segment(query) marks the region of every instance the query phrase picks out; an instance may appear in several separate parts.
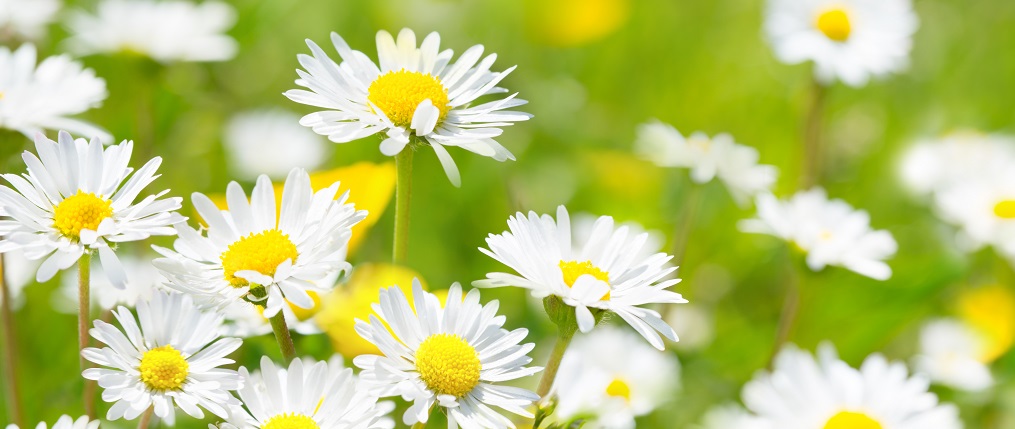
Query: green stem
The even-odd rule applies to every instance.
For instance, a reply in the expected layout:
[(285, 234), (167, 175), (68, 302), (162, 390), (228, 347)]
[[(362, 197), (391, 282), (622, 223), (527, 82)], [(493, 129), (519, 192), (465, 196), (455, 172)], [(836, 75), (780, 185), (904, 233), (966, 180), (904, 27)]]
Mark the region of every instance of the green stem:
[(769, 361), (770, 369), (776, 357), (781, 350), (784, 344), (788, 342), (797, 322), (800, 304), (801, 287), (800, 283), (804, 274), (799, 271), (795, 260), (791, 260), (790, 266), (787, 271), (786, 288), (786, 294), (777, 327), (776, 335)]
[(412, 427), (412, 429), (424, 429), (427, 423), (425, 422), (416, 422)]
[(819, 183), (822, 172), (822, 153), (821, 130), (827, 88), (815, 79), (812, 85), (810, 104), (805, 119), (803, 141), (803, 161), (800, 180), (800, 188), (804, 190), (808, 189)]
[(296, 356), (295, 348), (289, 330), (285, 321), (284, 312), (280, 310), (280, 311), (270, 318), (270, 322), (279, 346), (286, 363), (289, 364)]
[(154, 410), (153, 406), (150, 406), (142, 415), (139, 421), (138, 425), (138, 429), (147, 429), (150, 423)]
[(413, 153), (413, 148), (408, 145), (395, 157), (397, 174), (396, 179), (396, 191), (394, 237), (393, 242), (393, 261), (397, 264), (406, 264), (408, 253), (408, 243), (410, 212), (411, 184)]
[(4, 277), (4, 257), (0, 253), (0, 298), (2, 303), (3, 346), (5, 353), (3, 365), (3, 373), (5, 380), (5, 394), (7, 401), (8, 413), (15, 425), (23, 428), (25, 423), (22, 405), (20, 400), (16, 367), (17, 352), (16, 347), (17, 343), (15, 334), (11, 295)]
[(87, 362), (80, 353), (89, 345), (89, 334), (88, 332), (90, 304), (90, 267), (91, 255), (86, 252), (80, 257), (78, 262), (79, 286), (78, 302), (79, 306), (78, 319), (79, 353), (80, 365), (82, 369), (86, 368)]
[(575, 333), (574, 329), (558, 327), (558, 336), (553, 350), (545, 367), (536, 392), (544, 401), (549, 393), (564, 355)]

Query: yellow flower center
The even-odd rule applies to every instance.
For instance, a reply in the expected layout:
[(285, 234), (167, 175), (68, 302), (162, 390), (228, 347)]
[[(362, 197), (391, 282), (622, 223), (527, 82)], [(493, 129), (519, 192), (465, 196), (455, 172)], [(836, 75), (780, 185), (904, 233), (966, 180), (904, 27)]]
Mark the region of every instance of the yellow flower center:
[(319, 429), (318, 425), (311, 417), (296, 413), (283, 413), (270, 418), (261, 427), (261, 429)]
[(459, 336), (452, 334), (434, 334), (425, 339), (418, 348), (415, 354), (415, 364), (421, 378), (431, 390), (437, 393), (461, 397), (470, 392), (479, 383), (481, 364), (477, 351)]
[(629, 403), (631, 399), (631, 390), (629, 385), (622, 379), (616, 378), (607, 386), (606, 390), (606, 394), (609, 396), (622, 398)]
[(189, 365), (180, 352), (171, 346), (167, 345), (149, 350), (142, 355), (139, 369), (143, 383), (151, 389), (159, 391), (174, 390), (180, 390), (188, 375)]
[(1008, 199), (1000, 201), (995, 204), (993, 209), (995, 216), (1000, 218), (1009, 220), (1011, 219), (1015, 219), (1015, 200)]
[[(559, 262), (559, 266), (562, 272), (564, 281), (569, 287), (573, 287), (578, 278), (586, 274), (591, 275), (601, 281), (609, 283), (609, 274), (595, 266), (589, 261), (580, 262), (576, 261), (562, 261)], [(603, 300), (608, 300), (612, 297), (608, 290), (605, 295), (599, 299)]]
[(288, 236), (277, 229), (271, 229), (257, 234), (253, 233), (234, 242), (220, 256), (224, 271), (225, 277), (234, 287), (241, 287), (249, 284), (246, 280), (235, 276), (236, 271), (251, 270), (269, 276), (273, 276), (278, 265), (289, 259), (295, 264), (298, 255), (297, 249)]
[(1004, 285), (989, 285), (963, 292), (958, 299), (958, 314), (961, 319), (979, 333), (983, 340), (984, 347), (979, 353), (979, 358), (982, 362), (989, 363), (994, 361), (1009, 351), (1015, 343), (1015, 297)]
[(819, 14), (816, 20), (816, 26), (825, 36), (832, 40), (839, 42), (843, 42), (847, 40), (851, 33), (851, 23), (849, 15), (843, 8), (833, 8), (825, 11)]
[(416, 72), (404, 70), (389, 72), (377, 78), (368, 88), (368, 100), (382, 110), (389, 120), (397, 126), (404, 127), (410, 126), (415, 111), (421, 102), (428, 99), (439, 109), (440, 113), (437, 124), (442, 122), (450, 109), (448, 93), (438, 77)]
[(878, 422), (865, 414), (856, 412), (842, 411), (831, 418), (825, 425), (823, 429), (882, 429), (882, 425)]
[(66, 198), (54, 207), (54, 226), (63, 236), (76, 240), (80, 238), (80, 233), (82, 229), (96, 230), (101, 221), (113, 215), (111, 202), (92, 193), (84, 193), (79, 191), (75, 194)]

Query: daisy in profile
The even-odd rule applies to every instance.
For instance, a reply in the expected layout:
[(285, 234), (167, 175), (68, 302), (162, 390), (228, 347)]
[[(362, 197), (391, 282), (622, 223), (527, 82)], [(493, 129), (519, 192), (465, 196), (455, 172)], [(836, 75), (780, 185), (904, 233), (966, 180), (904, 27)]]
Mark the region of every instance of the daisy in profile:
[(813, 61), (815, 78), (821, 83), (827, 85), (837, 80), (854, 87), (863, 86), (872, 78), (903, 70), (908, 66), (908, 58), (912, 45), (912, 37), (918, 26), (918, 19), (909, 0), (769, 0), (765, 18), (765, 32), (777, 58), (784, 63), (792, 64)]
[(0, 34), (24, 40), (36, 40), (42, 38), (46, 32), (46, 28), (54, 19), (61, 6), (60, 0), (0, 0)]
[(921, 376), (910, 376), (902, 363), (890, 362), (878, 354), (870, 355), (857, 370), (837, 358), (834, 347), (826, 343), (819, 348), (817, 358), (792, 346), (785, 347), (776, 358), (772, 372), (761, 372), (743, 387), (742, 398), (748, 410), (761, 419), (768, 422), (770, 428), (831, 429), (868, 429), (893, 428), (958, 429), (962, 427), (957, 408), (950, 404), (940, 404), (935, 394), (928, 391), (929, 381)]
[(225, 427), (248, 429), (314, 428), (319, 429), (388, 429), (394, 426), (394, 421), (384, 416), (394, 408), (390, 402), (378, 403), (377, 398), (357, 389), (357, 378), (350, 368), (344, 368), (340, 358), (327, 362), (316, 362), (311, 359), (294, 359), (287, 368), (279, 368), (266, 356), (261, 358), (260, 371), (249, 372), (246, 368), (241, 368), (242, 386), (237, 392), (243, 405)]
[(754, 148), (736, 143), (731, 135), (724, 133), (711, 137), (699, 132), (686, 137), (670, 125), (657, 121), (643, 124), (638, 127), (635, 151), (643, 157), (662, 167), (685, 168), (689, 170), (691, 179), (696, 183), (703, 184), (718, 178), (738, 203), (742, 205), (758, 194), (770, 191), (776, 180), (778, 171), (774, 166), (758, 164), (759, 152)]
[(613, 217), (599, 216), (585, 242), (572, 243), (572, 228), (568, 212), (564, 206), (559, 206), (556, 221), (549, 215), (517, 213), (508, 220), (509, 231), (499, 234), (492, 234), (486, 239), (489, 249), (479, 250), (514, 270), (517, 274), (496, 272), (487, 274), (487, 278), (473, 283), (477, 287), (519, 286), (531, 290), (532, 295), (538, 298), (556, 297), (569, 307), (573, 307), (578, 329), (584, 333), (590, 332), (605, 312), (615, 313), (658, 349), (665, 348), (660, 335), (677, 342), (676, 334), (661, 318), (657, 311), (640, 306), (655, 304), (687, 303), (680, 294), (665, 290), (681, 281), (667, 278), (678, 268), (667, 265), (672, 256), (657, 251), (643, 258), (648, 233), (632, 235), (628, 226), (615, 227)]
[[(50, 429), (98, 429), (100, 422), (99, 420), (90, 420), (88, 416), (82, 416), (74, 420), (70, 415), (62, 415), (51, 427)], [(47, 429), (48, 425), (44, 422), (40, 422), (34, 429)], [(6, 429), (20, 429), (17, 425), (11, 424), (6, 427)]]
[(219, 367), (235, 362), (227, 356), (242, 345), (241, 339), (218, 337), (222, 321), (222, 315), (199, 310), (189, 296), (156, 292), (150, 301), (138, 302), (136, 316), (125, 307), (118, 307), (113, 313), (121, 328), (96, 319), (90, 335), (106, 347), (85, 349), (82, 353), (84, 358), (102, 367), (86, 369), (82, 374), (86, 379), (96, 380), (103, 391), (102, 400), (112, 403), (106, 416), (108, 420), (124, 419), (132, 421), (151, 407), (154, 414), (170, 425), (174, 423), (176, 405), (193, 418), (204, 418), (203, 408), (222, 418), (228, 417), (228, 407), (240, 403), (227, 392), (240, 388), (240, 378), (236, 371)]
[(866, 211), (854, 209), (841, 199), (829, 200), (823, 189), (817, 188), (799, 192), (788, 200), (780, 200), (770, 194), (762, 194), (756, 199), (757, 218), (740, 221), (739, 228), (745, 232), (772, 235), (791, 243), (806, 253), (806, 263), (811, 270), (818, 271), (829, 265), (840, 266), (865, 276), (878, 280), (886, 280), (892, 276), (891, 268), (883, 261), (896, 253), (897, 243), (888, 231), (871, 229), (869, 216)]
[(6, 47), (0, 47), (0, 127), (19, 132), (30, 138), (47, 129), (61, 129), (86, 138), (97, 137), (107, 143), (113, 140), (109, 133), (94, 125), (71, 117), (98, 106), (108, 95), (105, 81), (97, 77), (92, 69), (87, 69), (66, 55), (59, 55), (46, 58), (37, 64), (37, 53), (34, 44), (25, 44), (13, 51)]
[(414, 281), (412, 304), (397, 286), (380, 291), (380, 304), (374, 307), (377, 316), (371, 314), (369, 322), (357, 321), (355, 331), (382, 351), (382, 355), (362, 355), (354, 358), (354, 364), (361, 369), (360, 378), (364, 389), (381, 397), (400, 396), (413, 403), (402, 416), (406, 425), (427, 422), (432, 407), (436, 405), (447, 413), (449, 428), (461, 427), (466, 429), (515, 427), (511, 420), (494, 410), (492, 405), (525, 418), (534, 416), (525, 408), (540, 398), (529, 390), (498, 384), (534, 374), (542, 369), (537, 367), (526, 367), (532, 360), (528, 355), (534, 344), (519, 344), (528, 333), (524, 328), (509, 331), (503, 328), (505, 317), (496, 315), (499, 304), (496, 300), (482, 306), (478, 289), (464, 295), (457, 282), (449, 289), (445, 308), (437, 296), (423, 290), (418, 281)]
[(170, 281), (168, 287), (192, 295), (202, 303), (222, 308), (242, 300), (264, 307), (264, 316), (270, 318), (278, 314), (287, 301), (300, 308), (311, 309), (315, 303), (309, 292), (326, 293), (333, 284), (318, 283), (333, 272), (349, 270), (344, 249), (351, 235), (350, 228), (366, 216), (365, 211), (357, 211), (352, 204), (347, 204), (348, 192), (336, 199), (339, 182), (316, 192), (312, 190), (309, 176), (305, 170), (293, 169), (286, 180), (281, 198), (281, 210), (277, 209), (275, 193), (270, 179), (263, 175), (259, 177), (249, 199), (237, 181), (227, 186), (228, 210), (220, 210), (205, 194), (193, 193), (193, 204), (207, 228), (200, 231), (186, 224), (176, 225), (179, 236), (173, 250), (155, 247), (162, 256), (153, 262)]
[(266, 174), (273, 179), (284, 178), (294, 168), (313, 170), (326, 160), (330, 147), (324, 139), (308, 129), (298, 124), (299, 116), (294, 113), (276, 109), (250, 111), (238, 114), (228, 121), (224, 134), (223, 143), (230, 160), (229, 167), (238, 177), (252, 181), (261, 174)]
[(233, 58), (238, 50), (236, 41), (224, 33), (235, 24), (236, 14), (232, 6), (219, 1), (206, 1), (198, 3), (181, 0), (103, 0), (97, 5), (95, 14), (76, 10), (69, 18), (67, 22), (71, 35), (66, 43), (69, 50), (79, 55), (106, 54), (125, 52), (149, 57), (158, 62), (167, 63), (179, 61), (188, 62), (205, 62), (224, 61)]
[(584, 417), (591, 427), (610, 429), (635, 429), (635, 417), (648, 414), (668, 401), (680, 384), (680, 367), (675, 355), (659, 351), (647, 345), (634, 333), (614, 327), (603, 327), (587, 336), (577, 338), (565, 354), (553, 390), (558, 398), (554, 414), (558, 420), (566, 421)]
[(477, 100), (486, 95), (506, 93), (507, 89), (497, 86), (515, 67), (497, 73), (490, 69), (497, 57), (495, 53), (483, 57), (483, 45), (470, 47), (454, 63), (452, 50), (440, 50), (440, 36), (430, 32), (417, 47), (416, 35), (410, 29), (403, 29), (395, 40), (387, 31), (379, 31), (376, 38), (379, 64), (375, 64), (366, 54), (352, 49), (339, 35), (332, 33), (331, 41), (342, 62), (336, 63), (314, 41), (306, 40), (313, 56), (299, 55), (299, 62), (303, 67), (295, 84), (304, 88), (287, 91), (285, 95), (293, 101), (323, 109), (305, 116), (300, 123), (339, 144), (382, 133), (386, 136), (380, 144), (380, 152), (392, 157), (406, 150), (414, 150), (416, 145), (428, 146), (435, 152), (451, 182), (460, 187), (460, 174), (446, 147), (452, 145), (502, 162), (515, 157), (494, 139), (502, 134), (502, 128), (530, 118), (531, 114), (508, 110), (525, 104), (516, 94), (478, 104)]
[(0, 201), (6, 212), (5, 222), (0, 223), (0, 253), (20, 249), (29, 260), (44, 259), (35, 277), (39, 282), (47, 281), (59, 271), (70, 267), (84, 255), (97, 254), (107, 277), (114, 286), (123, 289), (128, 276), (113, 249), (121, 243), (143, 240), (151, 236), (176, 234), (172, 225), (185, 219), (174, 211), (181, 207), (182, 198), (162, 198), (169, 190), (146, 196), (141, 201), (136, 201), (141, 192), (158, 177), (156, 171), (162, 162), (160, 157), (153, 158), (136, 171), (128, 166), (134, 143), (129, 141), (106, 147), (95, 137), (89, 142), (83, 139), (74, 140), (67, 132), (59, 132), (59, 144), (38, 133), (35, 140), (37, 155), (27, 151), (23, 155), (28, 171), (22, 175), (6, 174), (1, 176), (11, 185), (0, 187)]

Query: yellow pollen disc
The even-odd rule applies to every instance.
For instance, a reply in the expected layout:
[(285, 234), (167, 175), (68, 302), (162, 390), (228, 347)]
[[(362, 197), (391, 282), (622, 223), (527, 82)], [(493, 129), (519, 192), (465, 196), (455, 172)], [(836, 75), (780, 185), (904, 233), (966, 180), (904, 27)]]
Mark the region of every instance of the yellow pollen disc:
[(404, 70), (389, 72), (377, 78), (368, 88), (368, 100), (381, 109), (391, 122), (400, 127), (409, 127), (416, 109), (423, 100), (429, 99), (440, 112), (437, 124), (442, 122), (450, 109), (447, 89), (443, 85), (438, 77), (416, 72)]
[(481, 366), (477, 351), (459, 336), (452, 334), (434, 334), (425, 339), (418, 348), (415, 354), (415, 364), (421, 378), (431, 390), (437, 393), (461, 397), (470, 392), (479, 382)]
[(96, 230), (101, 221), (113, 215), (111, 201), (102, 198), (92, 193), (79, 192), (65, 199), (54, 207), (54, 227), (64, 236), (75, 240), (79, 239), (81, 229)]
[(995, 215), (1000, 218), (1005, 219), (1015, 219), (1015, 200), (1007, 199), (1009, 200), (1003, 200), (995, 204), (993, 210)]
[(180, 390), (188, 375), (189, 365), (180, 352), (171, 346), (168, 345), (148, 350), (142, 356), (139, 368), (142, 382), (151, 389), (159, 391), (174, 390)]
[(612, 381), (606, 388), (606, 394), (609, 396), (622, 398), (629, 403), (631, 399), (631, 390), (629, 385), (624, 381), (618, 378)]
[(832, 40), (839, 42), (843, 42), (847, 40), (851, 33), (851, 23), (849, 15), (843, 8), (833, 8), (825, 11), (819, 14), (816, 20), (816, 26), (825, 36)]
[[(609, 283), (609, 274), (595, 266), (589, 261), (580, 262), (576, 261), (560, 261), (559, 266), (563, 274), (564, 281), (569, 287), (573, 287), (578, 278), (583, 275), (588, 274), (602, 281)], [(609, 290), (600, 300), (609, 300), (611, 297)]]
[(831, 418), (825, 425), (823, 429), (882, 429), (882, 425), (878, 422), (865, 414), (856, 412), (842, 411)]
[(233, 286), (238, 287), (246, 286), (249, 282), (234, 275), (237, 271), (250, 270), (269, 276), (273, 276), (278, 265), (287, 260), (291, 259), (294, 264), (297, 260), (298, 254), (296, 246), (290, 241), (289, 236), (276, 229), (272, 229), (257, 234), (253, 233), (234, 242), (220, 256), (224, 271), (225, 277)]
[(318, 425), (311, 417), (296, 413), (283, 413), (275, 416), (267, 420), (261, 427), (261, 429), (319, 429)]

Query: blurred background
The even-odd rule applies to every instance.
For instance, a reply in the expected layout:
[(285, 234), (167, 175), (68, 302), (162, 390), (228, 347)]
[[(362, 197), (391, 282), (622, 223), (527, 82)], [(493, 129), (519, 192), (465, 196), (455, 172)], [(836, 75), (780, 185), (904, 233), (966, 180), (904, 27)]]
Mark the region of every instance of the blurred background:
[[(338, 32), (351, 46), (375, 58), (374, 33), (410, 27), (418, 36), (438, 30), (442, 45), (459, 53), (476, 43), (499, 55), (494, 70), (520, 66), (503, 84), (531, 102), (524, 109), (536, 117), (507, 129), (500, 140), (519, 160), (503, 163), (451, 149), (463, 175), (460, 190), (450, 185), (434, 155), (416, 156), (408, 265), (435, 291), (456, 282), (467, 284), (503, 267), (478, 251), (487, 234), (505, 231), (507, 217), (519, 210), (551, 213), (562, 203), (573, 213), (607, 214), (654, 230), (669, 249), (691, 184), (685, 170), (661, 169), (631, 153), (637, 125), (656, 118), (684, 132), (731, 133), (740, 143), (760, 149), (761, 162), (781, 169), (776, 194), (786, 196), (795, 189), (800, 161), (801, 128), (811, 86), (810, 65), (787, 66), (775, 60), (761, 33), (763, 2), (752, 0), (677, 1), (669, 0), (324, 0), (272, 1), (236, 0), (237, 23), (228, 33), (240, 44), (236, 58), (225, 62), (160, 64), (137, 55), (90, 55), (80, 60), (107, 81), (109, 96), (101, 107), (77, 116), (109, 129), (116, 140), (135, 140), (134, 167), (155, 154), (165, 159), (156, 186), (186, 198), (191, 192), (222, 193), (230, 180), (240, 180), (248, 190), (252, 182), (224, 142), (230, 118), (245, 112), (276, 108), (300, 116), (314, 110), (281, 96), (295, 85), (298, 53), (310, 53), (303, 39), (314, 39), (337, 59), (327, 41), (330, 31)], [(910, 143), (960, 129), (1015, 133), (1015, 2), (996, 0), (915, 0), (920, 22), (908, 72), (856, 89), (837, 84), (829, 89), (825, 114), (826, 174), (823, 183), (830, 195), (870, 212), (873, 228), (890, 230), (899, 243), (891, 280), (879, 282), (842, 269), (827, 269), (804, 279), (799, 320), (790, 340), (808, 350), (829, 339), (854, 367), (873, 351), (907, 362), (916, 352), (919, 327), (928, 318), (949, 312), (958, 290), (970, 283), (998, 283), (1015, 288), (1014, 271), (988, 249), (968, 256), (953, 250), (953, 230), (936, 220), (923, 202), (909, 196), (898, 181), (899, 156)], [(666, 351), (679, 356), (683, 373), (669, 404), (638, 420), (638, 427), (691, 428), (711, 406), (737, 400), (741, 385), (767, 364), (785, 289), (786, 244), (772, 237), (739, 233), (735, 222), (753, 215), (751, 207), (738, 207), (718, 183), (704, 185), (704, 199), (694, 220), (676, 290), (692, 303), (676, 308), (671, 319), (682, 339)], [(25, 305), (15, 312), (22, 387), (29, 422), (53, 421), (61, 414), (81, 415), (81, 380), (75, 353), (75, 316), (53, 310), (60, 280), (25, 288)], [(974, 395), (935, 387), (941, 398), (959, 404), (968, 428), (998, 428), (1015, 426), (1015, 356), (1008, 352), (993, 365), (997, 387)], [(483, 300), (500, 299), (508, 328), (529, 327), (536, 365), (546, 361), (555, 328), (520, 288), (484, 290)], [(320, 153), (308, 168), (324, 170), (366, 162), (381, 164), (393, 161), (378, 151), (379, 137), (337, 146), (315, 135)], [(393, 202), (350, 255), (353, 265), (391, 260)], [(273, 337), (266, 335), (249, 340), (236, 357), (239, 363), (254, 366), (261, 354), (279, 357)], [(333, 351), (328, 335), (297, 335), (299, 353), (326, 359)], [(38, 44), (41, 57), (63, 52), (67, 30), (58, 21)], [(380, 173), (360, 187), (383, 201), (391, 188), (368, 186), (392, 180)], [(64, 9), (93, 9), (94, 1), (67, 1)], [(180, 428), (206, 426), (178, 413)], [(26, 139), (21, 148), (3, 147), (6, 156), (29, 147)], [(103, 427), (131, 427), (135, 423), (118, 421)], [(188, 196), (183, 214), (193, 214)], [(0, 408), (0, 423), (12, 420)]]

